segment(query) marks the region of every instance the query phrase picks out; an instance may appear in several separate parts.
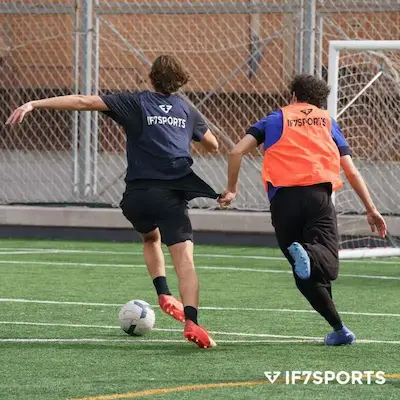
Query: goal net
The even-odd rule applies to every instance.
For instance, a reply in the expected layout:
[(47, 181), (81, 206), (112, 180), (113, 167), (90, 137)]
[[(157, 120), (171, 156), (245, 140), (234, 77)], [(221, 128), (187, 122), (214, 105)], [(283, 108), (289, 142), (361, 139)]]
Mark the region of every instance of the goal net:
[(400, 255), (399, 227), (400, 203), (400, 41), (332, 41), (330, 45), (329, 58), (329, 80), (332, 90), (329, 100), (329, 110), (333, 118), (337, 120), (352, 150), (354, 161), (366, 181), (373, 199), (378, 209), (386, 218), (389, 234), (384, 240), (369, 231), (364, 207), (344, 177), (344, 187), (335, 196), (335, 204), (338, 214), (342, 253), (342, 257)]

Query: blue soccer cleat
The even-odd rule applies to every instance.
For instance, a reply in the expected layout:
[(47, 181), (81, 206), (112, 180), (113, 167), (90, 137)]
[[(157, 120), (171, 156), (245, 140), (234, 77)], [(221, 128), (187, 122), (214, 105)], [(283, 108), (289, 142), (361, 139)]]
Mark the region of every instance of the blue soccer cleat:
[(294, 261), (294, 272), (300, 279), (305, 280), (310, 278), (311, 272), (310, 258), (307, 252), (301, 244), (297, 242), (293, 242), (288, 248), (289, 253)]
[(325, 339), (325, 344), (329, 346), (350, 345), (354, 343), (356, 338), (354, 333), (351, 331), (345, 326), (343, 326), (341, 330), (338, 331), (334, 331), (328, 334)]

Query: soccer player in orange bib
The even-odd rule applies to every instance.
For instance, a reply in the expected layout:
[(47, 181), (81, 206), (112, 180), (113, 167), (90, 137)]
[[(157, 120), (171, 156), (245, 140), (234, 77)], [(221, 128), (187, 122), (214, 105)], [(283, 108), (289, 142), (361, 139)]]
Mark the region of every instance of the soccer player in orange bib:
[(311, 75), (296, 75), (291, 84), (292, 101), (290, 105), (273, 112), (248, 129), (246, 136), (231, 150), (228, 166), (228, 185), (219, 202), (224, 206), (229, 205), (237, 194), (239, 173), (242, 157), (264, 142), (264, 159), (262, 169), (262, 179), (269, 197), (272, 221), (279, 246), (291, 265), (297, 287), (317, 312), (326, 319), (334, 330), (325, 337), (325, 344), (330, 345), (353, 344), (356, 336), (343, 323), (336, 309), (332, 296), (331, 282), (338, 277), (339, 266), (338, 247), (339, 238), (335, 208), (331, 200), (332, 192), (341, 188), (340, 168), (342, 167), (349, 182), (366, 207), (367, 219), (372, 231), (377, 230), (381, 238), (386, 236), (386, 223), (376, 208), (369, 194), (366, 184), (352, 161), (350, 149), (338, 125), (322, 107), (326, 102), (330, 89), (325, 82)]

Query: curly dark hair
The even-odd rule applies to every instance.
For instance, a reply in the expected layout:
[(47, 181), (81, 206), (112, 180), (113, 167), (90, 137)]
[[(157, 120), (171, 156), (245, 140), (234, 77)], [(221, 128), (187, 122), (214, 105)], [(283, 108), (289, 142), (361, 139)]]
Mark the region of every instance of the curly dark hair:
[(174, 56), (166, 55), (161, 55), (154, 61), (149, 75), (152, 85), (156, 91), (165, 94), (170, 94), (175, 92), (189, 81), (189, 75), (180, 62)]
[(325, 81), (314, 76), (309, 74), (302, 74), (294, 76), (294, 77), (290, 85), (290, 92), (295, 94), (296, 97), (299, 102), (305, 102), (313, 105), (317, 107), (324, 107), (326, 103), (327, 98), (330, 92), (330, 88)]

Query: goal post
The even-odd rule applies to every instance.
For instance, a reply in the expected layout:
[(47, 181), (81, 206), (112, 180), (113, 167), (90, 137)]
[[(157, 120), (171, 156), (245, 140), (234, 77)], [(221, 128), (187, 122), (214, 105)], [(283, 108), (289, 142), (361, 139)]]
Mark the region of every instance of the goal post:
[(338, 89), (339, 71), (339, 58), (340, 52), (344, 50), (353, 51), (374, 51), (394, 50), (400, 51), (400, 40), (335, 40), (329, 42), (328, 67), (328, 83), (331, 88), (331, 92), (328, 98), (328, 110), (332, 117), (336, 119), (337, 115)]
[(328, 65), (328, 80), (331, 90), (328, 100), (328, 110), (333, 119), (337, 120), (352, 148), (354, 161), (370, 189), (372, 197), (378, 208), (387, 218), (389, 234), (387, 238), (381, 239), (374, 234), (366, 231), (367, 224), (365, 211), (347, 183), (342, 190), (335, 194), (334, 201), (338, 215), (340, 239), (340, 258), (385, 257), (400, 256), (400, 105), (400, 40), (335, 40), (329, 42)]

